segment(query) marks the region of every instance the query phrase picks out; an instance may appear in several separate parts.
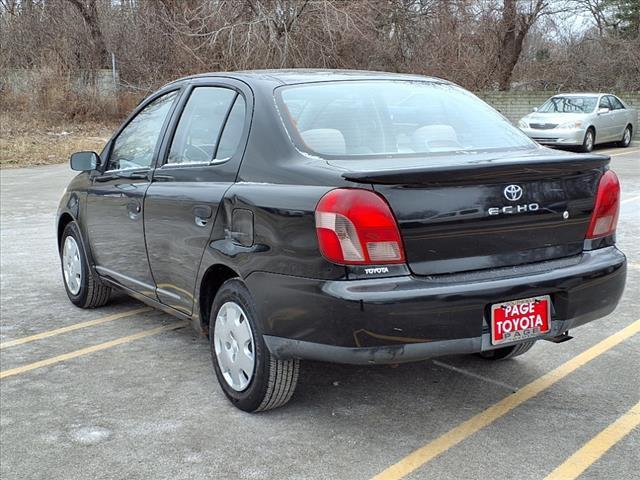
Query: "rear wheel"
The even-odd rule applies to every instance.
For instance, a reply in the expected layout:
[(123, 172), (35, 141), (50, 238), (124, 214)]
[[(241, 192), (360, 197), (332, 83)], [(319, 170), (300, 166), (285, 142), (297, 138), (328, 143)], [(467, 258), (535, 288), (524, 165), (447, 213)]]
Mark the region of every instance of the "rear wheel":
[(249, 412), (263, 411), (279, 407), (287, 403), (293, 394), (296, 386), (299, 372), (299, 360), (279, 360), (270, 355), (256, 321), (257, 315), (251, 295), (243, 282), (237, 279), (230, 279), (222, 285), (213, 302), (209, 327), (211, 352), (215, 371), (218, 381), (226, 396), (237, 408)]
[(624, 131), (622, 139), (619, 143), (618, 141), (618, 146), (624, 148), (628, 147), (631, 143), (632, 137), (632, 126), (628, 124)]
[(582, 145), (580, 149), (583, 152), (590, 152), (593, 150), (595, 142), (595, 133), (593, 129), (589, 128), (585, 134), (584, 140)]
[(111, 288), (103, 284), (94, 274), (87, 264), (85, 251), (76, 222), (70, 222), (65, 228), (62, 235), (60, 257), (65, 289), (70, 300), (77, 306), (83, 308), (95, 308), (105, 305), (109, 300)]
[(535, 341), (528, 341), (511, 346), (499, 348), (492, 350), (480, 352), (480, 356), (488, 360), (505, 360), (510, 359), (523, 354), (530, 350), (535, 343)]

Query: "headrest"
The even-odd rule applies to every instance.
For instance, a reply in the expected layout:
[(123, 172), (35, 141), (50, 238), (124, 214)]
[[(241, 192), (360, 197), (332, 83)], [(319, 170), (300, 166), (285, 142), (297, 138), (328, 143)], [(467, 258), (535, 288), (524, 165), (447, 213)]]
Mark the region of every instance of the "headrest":
[(346, 152), (345, 140), (343, 134), (338, 129), (322, 128), (312, 129), (301, 132), (301, 136), (306, 145), (312, 150), (322, 154), (333, 155), (344, 155)]
[(438, 124), (420, 127), (412, 134), (412, 143), (417, 152), (426, 149), (428, 151), (431, 149), (441, 147), (449, 147), (458, 145), (457, 135), (454, 129), (449, 125)]

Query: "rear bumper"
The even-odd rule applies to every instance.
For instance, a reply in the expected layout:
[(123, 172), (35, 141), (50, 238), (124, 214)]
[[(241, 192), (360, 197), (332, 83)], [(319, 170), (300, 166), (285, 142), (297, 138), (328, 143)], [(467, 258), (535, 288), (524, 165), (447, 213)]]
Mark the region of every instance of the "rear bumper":
[(266, 343), (271, 353), (278, 358), (300, 358), (341, 363), (393, 363), (421, 360), (441, 355), (479, 352), (491, 349), (488, 313), (490, 304), (548, 294), (552, 300), (552, 330), (542, 338), (549, 338), (611, 313), (615, 308), (623, 292), (626, 276), (626, 258), (616, 247), (608, 247), (586, 252), (574, 258), (480, 272), (424, 277), (406, 276), (359, 280), (326, 281), (257, 272), (245, 279), (255, 299)]

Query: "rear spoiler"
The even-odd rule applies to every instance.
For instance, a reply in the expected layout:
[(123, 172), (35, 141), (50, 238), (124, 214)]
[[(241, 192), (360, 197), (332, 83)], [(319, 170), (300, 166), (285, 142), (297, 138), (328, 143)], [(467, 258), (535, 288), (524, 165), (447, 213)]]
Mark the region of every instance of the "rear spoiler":
[(567, 157), (557, 158), (522, 158), (518, 160), (501, 161), (493, 163), (489, 161), (456, 165), (442, 165), (389, 169), (352, 171), (342, 173), (342, 177), (347, 180), (360, 183), (416, 185), (473, 184), (481, 182), (523, 181), (528, 179), (543, 178), (551, 178), (573, 174), (578, 174), (596, 169), (601, 171), (609, 162), (611, 157), (600, 155), (576, 155), (576, 158)]

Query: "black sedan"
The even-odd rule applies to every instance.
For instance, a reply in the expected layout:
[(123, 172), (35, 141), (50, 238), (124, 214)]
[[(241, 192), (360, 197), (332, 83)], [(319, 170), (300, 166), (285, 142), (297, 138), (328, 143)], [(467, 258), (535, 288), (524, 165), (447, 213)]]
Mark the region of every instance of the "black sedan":
[(81, 173), (71, 181), (59, 205), (57, 228), (64, 283), (70, 301), (82, 308), (104, 306), (114, 288), (192, 323), (209, 337), (215, 372), (225, 394), (240, 410), (261, 411), (284, 405), (294, 393), (301, 359), (358, 364), (408, 362), (449, 354), (475, 353), (489, 359), (507, 359), (528, 351), (537, 340), (566, 341), (573, 328), (609, 314), (616, 307), (625, 285), (626, 257), (614, 246), (621, 188), (606, 156), (553, 151), (540, 147), (474, 95), (446, 81), (418, 76), (368, 72), (296, 70), (204, 74), (172, 82), (144, 100), (100, 152), (74, 153), (70, 166)]

